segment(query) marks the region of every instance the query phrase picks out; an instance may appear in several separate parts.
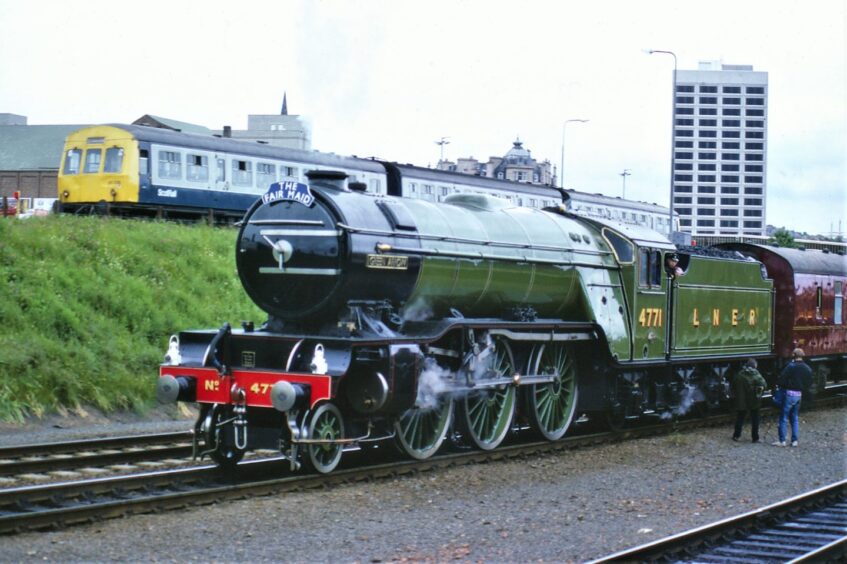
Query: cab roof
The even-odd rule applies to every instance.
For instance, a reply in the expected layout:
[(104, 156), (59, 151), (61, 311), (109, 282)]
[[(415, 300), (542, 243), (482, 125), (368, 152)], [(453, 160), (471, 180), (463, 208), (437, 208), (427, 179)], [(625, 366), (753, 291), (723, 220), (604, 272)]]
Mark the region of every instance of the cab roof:
[(657, 248), (663, 250), (676, 250), (676, 246), (669, 241), (665, 236), (653, 230), (643, 226), (603, 218), (587, 217), (569, 212), (560, 212), (579, 221), (591, 224), (599, 229), (606, 228), (613, 230), (634, 243), (637, 247), (646, 247)]

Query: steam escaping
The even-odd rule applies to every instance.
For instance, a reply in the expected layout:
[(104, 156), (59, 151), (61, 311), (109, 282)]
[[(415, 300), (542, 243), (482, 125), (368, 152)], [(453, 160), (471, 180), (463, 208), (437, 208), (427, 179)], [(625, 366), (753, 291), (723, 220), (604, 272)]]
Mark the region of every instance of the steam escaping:
[(667, 420), (674, 416), (684, 416), (689, 412), (693, 405), (704, 400), (705, 398), (702, 392), (698, 387), (690, 385), (686, 385), (681, 392), (679, 404), (671, 410), (663, 412), (661, 415), (661, 420)]
[(460, 395), (469, 391), (465, 385), (469, 379), (472, 382), (480, 382), (500, 376), (493, 365), (496, 361), (495, 350), (495, 342), (486, 334), (484, 342), (477, 343), (469, 358), (466, 358), (466, 365), (457, 373), (439, 365), (434, 357), (425, 357), (423, 369), (419, 378), (416, 402), (416, 406), (420, 409), (433, 409), (439, 406), (439, 400), (448, 395), (451, 401)]
[(428, 357), (424, 359), (424, 368), (419, 379), (416, 402), (416, 406), (421, 409), (433, 409), (437, 407), (439, 399), (448, 389), (453, 380), (451, 371), (438, 365), (434, 358)]
[(433, 318), (434, 313), (426, 299), (419, 298), (403, 307), (402, 316), (403, 321), (422, 321)]

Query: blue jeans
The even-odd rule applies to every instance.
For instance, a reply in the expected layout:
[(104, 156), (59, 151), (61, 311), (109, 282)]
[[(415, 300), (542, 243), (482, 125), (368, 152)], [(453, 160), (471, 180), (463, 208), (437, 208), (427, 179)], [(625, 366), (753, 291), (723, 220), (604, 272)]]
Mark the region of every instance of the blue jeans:
[(787, 426), (787, 421), (790, 417), (791, 424), (792, 441), (799, 441), (799, 411), (801, 400), (801, 396), (790, 395), (786, 394), (782, 407), (779, 419), (778, 426), (779, 442), (786, 442)]

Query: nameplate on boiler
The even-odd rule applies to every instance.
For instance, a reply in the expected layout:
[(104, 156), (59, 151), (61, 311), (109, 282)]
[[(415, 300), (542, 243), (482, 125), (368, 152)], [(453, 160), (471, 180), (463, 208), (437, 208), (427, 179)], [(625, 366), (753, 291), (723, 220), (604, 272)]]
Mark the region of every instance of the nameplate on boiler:
[(366, 264), (367, 268), (376, 269), (407, 270), (408, 268), (409, 256), (373, 254), (368, 254)]

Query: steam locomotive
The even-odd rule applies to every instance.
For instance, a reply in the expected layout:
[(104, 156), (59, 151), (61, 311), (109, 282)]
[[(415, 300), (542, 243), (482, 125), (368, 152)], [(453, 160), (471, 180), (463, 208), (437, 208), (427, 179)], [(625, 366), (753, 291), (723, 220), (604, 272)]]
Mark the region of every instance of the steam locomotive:
[[(371, 194), (340, 171), (311, 171), (308, 182), (275, 182), (242, 218), (236, 246), (236, 265), (245, 292), (270, 316), (261, 327), (245, 321), (240, 329), (184, 331), (172, 337), (158, 380), (157, 395), (162, 402), (197, 402), (201, 410), (195, 428), (195, 453), (232, 466), (250, 449), (276, 449), (297, 468), (304, 464), (324, 474), (337, 468), (346, 445), (393, 440), (403, 453), (418, 460), (432, 456), (450, 435), (478, 449), (496, 449), (517, 425), (529, 426), (548, 441), (563, 438), (578, 416), (622, 426), (637, 417), (681, 415), (690, 409), (718, 406), (727, 398), (728, 380), (749, 356), (758, 358), (764, 373), (772, 378), (782, 364), (786, 342), (813, 335), (794, 328), (794, 317), (785, 312), (775, 317), (774, 303), (795, 302), (791, 258), (781, 261), (754, 248), (681, 252), (660, 234), (639, 226), (572, 215), (560, 208), (532, 209), (487, 195), (454, 193), (441, 203)], [(827, 324), (827, 346), (814, 348), (817, 375), (831, 380), (843, 373), (847, 344), (842, 303), (847, 271), (843, 256), (816, 253), (816, 275), (819, 324)], [(679, 252), (680, 278), (665, 273), (665, 257)]]

